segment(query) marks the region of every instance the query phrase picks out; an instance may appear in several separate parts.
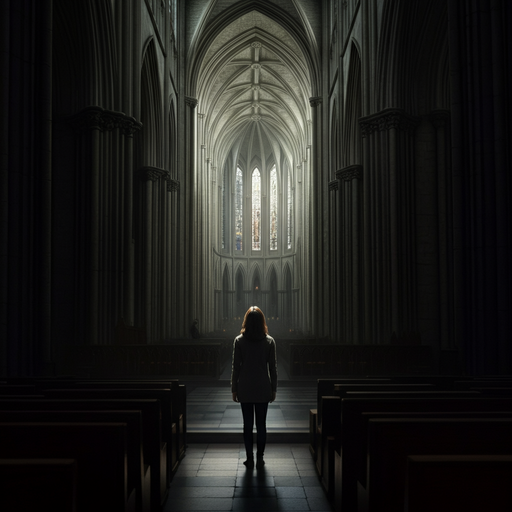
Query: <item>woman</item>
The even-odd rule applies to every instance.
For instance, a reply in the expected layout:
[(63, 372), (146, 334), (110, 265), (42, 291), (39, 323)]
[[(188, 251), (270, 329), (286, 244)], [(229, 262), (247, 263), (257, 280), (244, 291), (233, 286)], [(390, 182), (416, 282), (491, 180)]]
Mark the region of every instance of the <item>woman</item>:
[(256, 467), (261, 468), (264, 464), (263, 458), (266, 441), (266, 417), (269, 403), (273, 402), (276, 398), (277, 380), (277, 370), (276, 347), (274, 339), (268, 335), (268, 330), (263, 312), (257, 307), (253, 306), (246, 312), (243, 322), (240, 335), (235, 338), (233, 348), (231, 384), (233, 401), (241, 403), (244, 424), (243, 431), (247, 460), (243, 463), (249, 468), (254, 468), (253, 439), (253, 433), (254, 417), (256, 417), (257, 439), (257, 458)]

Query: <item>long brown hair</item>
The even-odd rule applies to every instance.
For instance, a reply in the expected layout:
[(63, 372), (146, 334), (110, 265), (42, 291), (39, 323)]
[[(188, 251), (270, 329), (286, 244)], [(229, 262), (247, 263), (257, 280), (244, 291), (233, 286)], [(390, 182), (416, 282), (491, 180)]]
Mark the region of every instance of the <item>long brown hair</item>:
[(240, 332), (245, 335), (251, 338), (261, 338), (268, 334), (268, 329), (264, 315), (260, 308), (252, 305), (247, 311), (244, 317), (242, 327)]

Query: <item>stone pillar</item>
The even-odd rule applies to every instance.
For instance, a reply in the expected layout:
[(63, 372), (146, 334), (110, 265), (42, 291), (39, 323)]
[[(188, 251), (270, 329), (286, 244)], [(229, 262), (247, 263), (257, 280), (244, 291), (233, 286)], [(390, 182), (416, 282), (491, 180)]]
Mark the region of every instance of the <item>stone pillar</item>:
[(362, 165), (352, 165), (336, 171), (336, 177), (339, 183), (339, 226), (338, 230), (340, 240), (338, 254), (338, 267), (341, 275), (339, 279), (341, 292), (339, 316), (343, 324), (340, 331), (343, 335), (343, 343), (356, 344), (362, 343), (362, 313), (361, 300), (363, 293), (362, 264), (363, 260), (362, 245), (362, 190), (360, 184), (362, 177)]
[(195, 109), (198, 103), (197, 99), (185, 96), (186, 110), (185, 127), (186, 133), (185, 165), (180, 176), (180, 195), (183, 195), (183, 199), (180, 203), (180, 245), (181, 251), (180, 258), (182, 266), (180, 277), (180, 293), (183, 298), (183, 303), (179, 320), (181, 336), (188, 336), (190, 324), (195, 317), (196, 309), (194, 287), (194, 274), (196, 270), (193, 260), (194, 242), (193, 238), (194, 226), (197, 220), (195, 216), (195, 210), (197, 186), (196, 151), (197, 142), (196, 115)]
[(143, 294), (142, 292), (144, 317), (143, 321), (146, 331), (148, 344), (156, 342), (155, 337), (155, 326), (154, 322), (158, 312), (154, 310), (158, 304), (153, 304), (154, 295), (153, 282), (153, 263), (155, 260), (154, 256), (156, 251), (153, 234), (153, 203), (154, 185), (162, 178), (166, 177), (166, 171), (155, 167), (146, 166), (140, 169), (139, 174), (141, 179), (145, 184), (143, 191), (144, 206), (142, 207), (144, 235), (143, 240), (144, 245), (143, 254)]
[(330, 318), (329, 335), (334, 341), (345, 342), (343, 335), (341, 316), (340, 311), (342, 306), (341, 297), (342, 283), (340, 277), (339, 259), (340, 253), (340, 228), (338, 220), (339, 210), (339, 196), (338, 198), (339, 183), (336, 179), (329, 182), (330, 200), (330, 213), (331, 217), (330, 222), (331, 234), (330, 255), (329, 259), (330, 263), (329, 267), (331, 279), (334, 284), (333, 291), (329, 303)]
[(133, 240), (133, 178), (134, 174), (133, 161), (133, 137), (136, 132), (139, 131), (142, 125), (133, 118), (126, 118), (122, 124), (122, 129), (124, 136), (124, 159), (123, 163), (124, 175), (124, 226), (123, 265), (124, 269), (123, 276), (123, 316), (125, 325), (130, 326), (134, 326), (135, 290), (135, 250)]
[(450, 217), (452, 209), (452, 192), (449, 171), (451, 167), (450, 162), (449, 134), (450, 120), (450, 112), (445, 110), (436, 110), (431, 113), (430, 120), (436, 131), (437, 194), (438, 240), (439, 284), (439, 342), (441, 350), (455, 349), (455, 342), (453, 335), (453, 288), (451, 282), (453, 271), (451, 263), (451, 256), (453, 248)]
[(177, 217), (178, 210), (177, 199), (180, 183), (169, 176), (167, 178), (167, 191), (172, 194), (168, 199), (168, 212), (167, 237), (169, 241), (169, 251), (166, 256), (169, 269), (167, 285), (168, 298), (166, 316), (168, 319), (168, 330), (167, 335), (171, 338), (178, 337), (177, 322), (180, 298), (177, 294), (177, 288), (176, 284), (180, 270), (178, 267), (178, 257), (177, 230), (178, 232)]
[(512, 55), (508, 31), (512, 21), (512, 4), (506, 0), (482, 0), (476, 3), (468, 0), (448, 3), (448, 29), (450, 77), (453, 203), (455, 335), (457, 345), (465, 348), (466, 370), (469, 374), (510, 373), (512, 369), (512, 347), (509, 340), (512, 329), (512, 272), (510, 264), (512, 258), (510, 193), (511, 189), (510, 170), (512, 159), (512, 110), (510, 102)]
[(414, 154), (413, 133), (418, 121), (399, 109), (386, 109), (379, 113), (360, 119), (361, 132), (365, 139), (363, 159), (368, 178), (364, 180), (365, 249), (365, 338), (368, 343), (387, 343), (393, 333), (399, 335), (416, 331), (416, 285), (414, 257), (415, 253), (414, 173), (413, 160)]
[(325, 300), (330, 298), (325, 296), (323, 277), (324, 249), (324, 238), (323, 234), (324, 224), (322, 199), (323, 193), (322, 166), (322, 129), (320, 108), (322, 104), (322, 97), (310, 98), (312, 122), (312, 139), (310, 176), (310, 198), (311, 204), (309, 233), (311, 233), (311, 244), (312, 292), (308, 308), (311, 313), (311, 327), (314, 335), (322, 337), (326, 325), (324, 320), (325, 310)]

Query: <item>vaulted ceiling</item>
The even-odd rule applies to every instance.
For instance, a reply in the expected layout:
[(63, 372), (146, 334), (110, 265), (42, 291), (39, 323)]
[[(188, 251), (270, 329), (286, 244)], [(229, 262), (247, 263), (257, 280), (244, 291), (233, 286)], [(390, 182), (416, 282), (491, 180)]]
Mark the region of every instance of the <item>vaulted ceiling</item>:
[(199, 69), (197, 85), (198, 113), (203, 115), (208, 153), (214, 166), (222, 166), (230, 154), (245, 167), (250, 169), (256, 166), (263, 168), (287, 160), (290, 165), (299, 162), (304, 156), (309, 134), (310, 107), (309, 100), (311, 93), (310, 73), (304, 53), (296, 40), (281, 24), (262, 13), (255, 10), (246, 13), (224, 27), (213, 40), (205, 52)]

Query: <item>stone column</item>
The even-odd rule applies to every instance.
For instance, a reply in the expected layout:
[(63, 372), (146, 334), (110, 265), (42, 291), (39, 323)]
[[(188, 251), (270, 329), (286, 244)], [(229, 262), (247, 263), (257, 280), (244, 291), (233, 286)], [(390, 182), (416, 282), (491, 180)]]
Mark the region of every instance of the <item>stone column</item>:
[(340, 270), (338, 262), (340, 254), (340, 228), (338, 220), (339, 210), (339, 196), (338, 198), (339, 183), (336, 179), (329, 182), (330, 200), (330, 212), (331, 216), (330, 223), (331, 233), (330, 256), (330, 271), (331, 279), (335, 284), (329, 303), (330, 319), (329, 334), (335, 341), (346, 342), (343, 335), (341, 316), (341, 297), (342, 283), (340, 277)]
[(321, 112), (319, 112), (322, 102), (322, 97), (310, 98), (312, 122), (312, 136), (311, 163), (309, 176), (311, 185), (310, 189), (311, 193), (310, 227), (309, 231), (312, 235), (311, 265), (312, 271), (312, 293), (308, 308), (311, 312), (311, 326), (314, 334), (321, 337), (325, 328), (324, 315), (326, 315), (325, 308), (324, 284), (323, 280), (324, 240), (323, 234), (324, 224), (322, 201), (323, 184), (322, 177), (322, 135)]
[(124, 269), (123, 278), (123, 316), (125, 325), (130, 326), (134, 326), (135, 282), (135, 250), (133, 242), (133, 178), (134, 174), (133, 161), (134, 154), (133, 149), (133, 137), (135, 133), (139, 131), (142, 125), (133, 118), (126, 118), (122, 124), (121, 128), (124, 135), (124, 160), (123, 164), (124, 174), (124, 211), (123, 264)]
[(365, 247), (365, 335), (367, 342), (380, 343), (388, 342), (392, 334), (409, 333), (416, 330), (416, 285), (414, 261), (415, 247), (414, 178), (413, 165), (414, 147), (412, 135), (418, 121), (399, 109), (387, 109), (359, 120), (363, 137), (368, 139), (364, 145), (364, 167), (368, 176), (364, 183)]
[(436, 130), (437, 182), (438, 226), (439, 295), (439, 316), (440, 350), (455, 349), (453, 334), (453, 290), (450, 282), (452, 271), (450, 263), (452, 246), (451, 227), (449, 220), (451, 213), (451, 184), (448, 173), (450, 166), (449, 158), (450, 154), (449, 139), (450, 112), (445, 110), (436, 110), (431, 113), (430, 120)]
[(362, 342), (361, 300), (363, 283), (362, 274), (362, 263), (363, 259), (362, 246), (361, 212), (362, 208), (362, 191), (360, 185), (362, 177), (362, 165), (352, 165), (336, 171), (336, 177), (339, 182), (339, 226), (338, 230), (340, 239), (339, 249), (337, 253), (339, 261), (338, 266), (341, 277), (339, 278), (341, 294), (339, 316), (343, 324), (340, 331), (344, 336), (344, 343), (353, 344), (358, 344)]
[(146, 166), (140, 169), (139, 174), (140, 178), (145, 184), (143, 191), (144, 205), (143, 209), (144, 245), (143, 281), (144, 285), (143, 298), (144, 323), (145, 325), (148, 343), (154, 343), (155, 326), (153, 323), (154, 319), (153, 308), (157, 306), (153, 302), (153, 256), (155, 252), (155, 247), (153, 233), (153, 202), (154, 184), (161, 178), (166, 177), (166, 171), (155, 167)]
[(168, 232), (169, 246), (169, 253), (167, 257), (169, 267), (168, 280), (167, 284), (169, 296), (168, 307), (166, 314), (168, 318), (168, 335), (172, 338), (178, 337), (177, 322), (180, 297), (178, 296), (176, 283), (181, 272), (178, 266), (178, 254), (177, 233), (178, 229), (177, 218), (178, 209), (177, 202), (177, 198), (179, 191), (180, 183), (169, 176), (167, 178), (167, 190), (171, 195), (168, 200), (169, 206)]
[(182, 266), (180, 277), (180, 294), (183, 298), (179, 320), (181, 336), (188, 337), (190, 324), (195, 317), (195, 299), (193, 274), (196, 270), (193, 263), (193, 255), (194, 243), (192, 237), (196, 220), (194, 208), (196, 203), (195, 193), (197, 189), (196, 176), (196, 148), (197, 144), (196, 115), (195, 109), (198, 103), (197, 98), (185, 97), (186, 109), (185, 129), (186, 133), (185, 164), (180, 179), (180, 193), (184, 196), (180, 204), (180, 245), (181, 253), (180, 258)]

